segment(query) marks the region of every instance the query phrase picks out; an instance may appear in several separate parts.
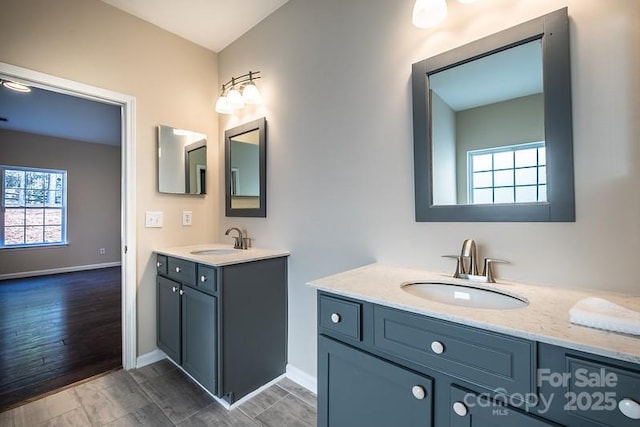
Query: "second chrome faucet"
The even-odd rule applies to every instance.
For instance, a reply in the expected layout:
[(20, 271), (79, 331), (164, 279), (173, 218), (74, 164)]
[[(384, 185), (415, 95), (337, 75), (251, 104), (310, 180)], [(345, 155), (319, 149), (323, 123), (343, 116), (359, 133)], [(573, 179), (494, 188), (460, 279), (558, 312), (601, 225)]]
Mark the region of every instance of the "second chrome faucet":
[(225, 235), (229, 236), (232, 231), (237, 231), (237, 236), (230, 236), (234, 238), (234, 249), (243, 249), (245, 250), (249, 248), (249, 242), (250, 240), (243, 231), (236, 227), (233, 227), (226, 230)]
[(453, 258), (457, 260), (456, 270), (453, 276), (454, 278), (458, 278), (476, 281), (495, 283), (495, 279), (492, 268), (492, 263), (509, 263), (507, 261), (489, 258), (484, 258), (483, 269), (482, 275), (478, 275), (477, 260), (477, 253), (475, 241), (471, 239), (467, 239), (463, 241), (462, 249), (460, 255), (444, 255), (444, 257)]

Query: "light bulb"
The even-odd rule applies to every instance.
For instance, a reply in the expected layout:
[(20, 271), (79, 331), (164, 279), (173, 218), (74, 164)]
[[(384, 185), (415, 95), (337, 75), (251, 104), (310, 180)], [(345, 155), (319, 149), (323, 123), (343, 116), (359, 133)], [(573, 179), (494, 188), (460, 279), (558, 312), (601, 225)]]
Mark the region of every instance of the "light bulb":
[(217, 113), (224, 114), (230, 114), (234, 111), (233, 110), (228, 104), (227, 99), (225, 96), (220, 96), (217, 101), (215, 106), (215, 110)]
[(427, 29), (435, 26), (444, 20), (447, 14), (447, 6), (445, 0), (416, 0), (413, 10), (412, 19), (413, 24), (417, 27)]
[(243, 108), (244, 106), (244, 101), (240, 92), (234, 87), (228, 92), (226, 97), (227, 99), (228, 106), (232, 109), (236, 109)]
[(246, 104), (260, 104), (262, 101), (261, 94), (256, 86), (253, 82), (249, 82), (244, 88), (242, 94), (243, 99)]

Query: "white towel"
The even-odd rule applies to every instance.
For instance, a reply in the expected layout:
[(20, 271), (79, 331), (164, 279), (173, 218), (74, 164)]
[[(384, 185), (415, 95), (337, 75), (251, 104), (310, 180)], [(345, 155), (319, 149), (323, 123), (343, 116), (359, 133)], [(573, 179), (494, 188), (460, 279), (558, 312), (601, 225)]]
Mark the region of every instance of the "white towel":
[(578, 301), (569, 311), (571, 323), (582, 325), (595, 328), (636, 335), (640, 335), (640, 313), (636, 311), (630, 310), (602, 298), (590, 297)]

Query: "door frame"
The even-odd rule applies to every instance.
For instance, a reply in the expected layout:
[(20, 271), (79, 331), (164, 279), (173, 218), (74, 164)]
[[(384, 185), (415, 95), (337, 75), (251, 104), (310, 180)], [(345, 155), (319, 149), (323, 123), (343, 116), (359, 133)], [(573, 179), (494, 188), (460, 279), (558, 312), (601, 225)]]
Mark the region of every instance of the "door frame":
[(136, 179), (135, 170), (136, 152), (135, 129), (135, 97), (74, 81), (0, 62), (0, 75), (14, 81), (56, 92), (91, 100), (121, 106), (122, 110), (121, 125), (121, 238), (122, 246), (121, 250), (122, 274), (121, 308), (122, 324), (122, 365), (124, 369), (131, 369), (136, 367), (137, 354), (136, 295), (136, 279), (137, 275), (136, 266)]

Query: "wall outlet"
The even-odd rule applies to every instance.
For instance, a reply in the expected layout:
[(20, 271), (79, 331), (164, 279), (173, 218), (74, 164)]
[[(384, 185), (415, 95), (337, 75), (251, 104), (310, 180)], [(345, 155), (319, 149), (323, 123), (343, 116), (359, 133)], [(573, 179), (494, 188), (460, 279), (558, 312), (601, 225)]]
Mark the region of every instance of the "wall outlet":
[(145, 218), (145, 228), (161, 228), (163, 225), (163, 212), (159, 211), (146, 211)]
[(182, 225), (185, 226), (191, 226), (192, 224), (192, 211), (183, 211), (182, 221)]
[(105, 255), (106, 253), (106, 248), (100, 248), (99, 251), (99, 255)]

